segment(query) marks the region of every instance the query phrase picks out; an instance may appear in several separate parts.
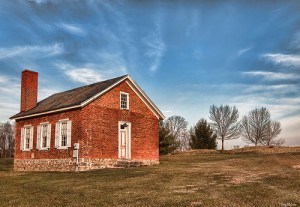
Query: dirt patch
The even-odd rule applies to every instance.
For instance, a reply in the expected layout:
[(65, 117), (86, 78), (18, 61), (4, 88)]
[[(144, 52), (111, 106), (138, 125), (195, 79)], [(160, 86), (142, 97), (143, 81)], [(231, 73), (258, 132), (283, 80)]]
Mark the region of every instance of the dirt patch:
[(198, 191), (198, 187), (197, 189), (196, 185), (187, 185), (183, 186), (178, 186), (174, 188), (178, 188), (172, 191), (175, 193), (183, 194), (194, 193)]
[(266, 177), (266, 174), (264, 173), (250, 173), (248, 172), (247, 174), (243, 174), (237, 175), (233, 177), (232, 178), (230, 182), (230, 183), (239, 185), (240, 184), (249, 183), (258, 182), (265, 177)]
[(191, 204), (189, 205), (194, 206), (203, 206), (203, 202), (201, 201), (197, 201), (195, 202), (191, 202)]
[(300, 171), (300, 165), (294, 165), (293, 168), (295, 169), (299, 169)]

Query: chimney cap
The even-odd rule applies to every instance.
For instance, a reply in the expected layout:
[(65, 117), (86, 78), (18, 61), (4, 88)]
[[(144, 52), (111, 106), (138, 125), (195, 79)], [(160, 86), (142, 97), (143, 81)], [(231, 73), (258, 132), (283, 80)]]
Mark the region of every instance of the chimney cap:
[(38, 72), (32, 70), (26, 69), (25, 69), (21, 72), (24, 73), (25, 72), (38, 73)]

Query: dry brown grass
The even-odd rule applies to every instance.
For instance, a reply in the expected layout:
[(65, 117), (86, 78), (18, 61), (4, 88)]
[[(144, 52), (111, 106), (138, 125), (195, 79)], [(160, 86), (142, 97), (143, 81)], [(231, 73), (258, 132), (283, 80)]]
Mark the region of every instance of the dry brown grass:
[(183, 154), (162, 156), (160, 165), (139, 168), (121, 169), (105, 169), (91, 172), (71, 173), (25, 173), (11, 172), (11, 162), (0, 160), (0, 202), (0, 206), (130, 206), (231, 206), (300, 206), (300, 168), (295, 166), (300, 166), (300, 153), (266, 154), (251, 153), (229, 154)]

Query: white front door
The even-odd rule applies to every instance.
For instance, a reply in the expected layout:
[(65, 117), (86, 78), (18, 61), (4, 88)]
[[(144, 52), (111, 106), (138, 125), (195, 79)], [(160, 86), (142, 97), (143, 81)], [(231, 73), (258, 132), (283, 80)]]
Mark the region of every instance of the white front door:
[(119, 121), (118, 128), (118, 134), (119, 132), (118, 139), (119, 144), (118, 149), (118, 155), (119, 159), (130, 159), (131, 157), (131, 123)]

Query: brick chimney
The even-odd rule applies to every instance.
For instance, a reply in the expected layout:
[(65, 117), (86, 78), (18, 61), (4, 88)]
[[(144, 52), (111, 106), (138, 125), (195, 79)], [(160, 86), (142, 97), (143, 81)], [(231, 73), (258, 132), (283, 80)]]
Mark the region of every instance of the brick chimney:
[(36, 107), (37, 103), (38, 87), (38, 72), (32, 71), (25, 69), (26, 70), (22, 71), (21, 88), (21, 107), (20, 111), (22, 112), (27, 111), (35, 107)]

